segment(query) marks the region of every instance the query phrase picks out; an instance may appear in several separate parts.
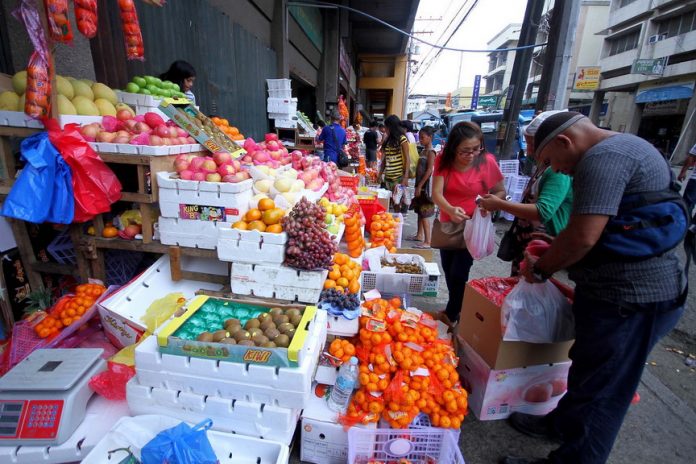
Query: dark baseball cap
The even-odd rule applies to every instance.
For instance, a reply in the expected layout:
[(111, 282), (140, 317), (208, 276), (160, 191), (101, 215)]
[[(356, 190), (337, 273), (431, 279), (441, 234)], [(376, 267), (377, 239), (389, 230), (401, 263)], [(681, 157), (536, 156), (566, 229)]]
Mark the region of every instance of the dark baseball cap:
[(548, 143), (552, 141), (555, 137), (563, 132), (580, 120), (586, 117), (583, 113), (568, 111), (564, 111), (552, 115), (545, 119), (538, 128), (534, 137), (535, 156), (538, 156)]

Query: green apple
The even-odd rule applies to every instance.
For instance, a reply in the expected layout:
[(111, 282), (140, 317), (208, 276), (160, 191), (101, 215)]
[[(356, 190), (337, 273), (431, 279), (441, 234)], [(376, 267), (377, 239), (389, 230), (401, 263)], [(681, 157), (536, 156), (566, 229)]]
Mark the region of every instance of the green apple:
[(170, 98), (172, 95), (172, 91), (169, 89), (160, 89), (160, 95), (165, 98)]
[(159, 87), (162, 87), (162, 80), (156, 77), (153, 78), (153, 83)]
[(335, 216), (332, 214), (326, 214), (325, 217), (325, 223), (328, 225), (333, 223), (335, 219)]
[(153, 95), (157, 95), (159, 91), (159, 89), (156, 85), (152, 84), (148, 84), (146, 87), (147, 90)]
[(178, 84), (174, 83), (172, 83), (172, 87), (171, 85), (172, 90), (177, 91), (175, 92), (180, 92), (180, 86)]
[(136, 76), (132, 78), (132, 82), (139, 86), (138, 87), (142, 88), (146, 87), (147, 83), (146, 79), (140, 76)]
[(339, 230), (339, 226), (337, 224), (333, 224), (327, 227), (327, 231), (331, 234), (338, 234)]
[(152, 76), (146, 75), (148, 76), (144, 76), (145, 82), (146, 80), (147, 85), (153, 85), (155, 84), (155, 80), (156, 78)]
[(177, 91), (173, 96), (177, 98), (186, 98), (186, 96), (183, 92)]
[(139, 85), (133, 82), (131, 82), (127, 84), (126, 88), (126, 92), (133, 93), (139, 93), (140, 89)]
[(141, 94), (148, 95), (152, 95), (152, 92), (146, 88), (141, 88), (140, 91)]

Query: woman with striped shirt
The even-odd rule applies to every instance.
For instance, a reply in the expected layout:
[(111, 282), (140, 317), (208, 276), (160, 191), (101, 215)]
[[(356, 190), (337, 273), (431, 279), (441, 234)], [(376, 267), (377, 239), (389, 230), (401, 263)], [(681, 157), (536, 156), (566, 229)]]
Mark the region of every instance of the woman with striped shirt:
[[(396, 187), (400, 184), (405, 189), (408, 185), (410, 167), (409, 148), (408, 141), (400, 125), (401, 121), (396, 115), (391, 115), (384, 121), (387, 136), (382, 143), (382, 150), (383, 156), (379, 173), (379, 180), (383, 176), (383, 181), (385, 188), (393, 192)], [(406, 194), (401, 197), (400, 204), (394, 204), (394, 209), (399, 212), (399, 205), (402, 213), (406, 212), (408, 208)]]

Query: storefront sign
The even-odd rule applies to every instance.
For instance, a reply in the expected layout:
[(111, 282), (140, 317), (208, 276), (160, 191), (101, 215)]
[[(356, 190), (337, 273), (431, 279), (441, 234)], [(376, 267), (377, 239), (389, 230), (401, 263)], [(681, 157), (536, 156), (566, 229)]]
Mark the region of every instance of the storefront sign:
[(662, 58), (654, 59), (639, 59), (635, 60), (632, 66), (631, 73), (633, 74), (656, 75), (662, 75), (664, 71), (665, 63), (666, 58)]
[(596, 90), (599, 86), (601, 68), (596, 66), (577, 67), (575, 82), (573, 89), (576, 90)]
[(692, 97), (694, 90), (694, 81), (687, 82), (676, 82), (672, 84), (639, 88), (636, 95), (636, 103), (660, 102), (673, 100), (688, 99)]
[(312, 43), (316, 46), (319, 51), (323, 51), (323, 35), (322, 33), (323, 27), (321, 11), (317, 8), (304, 7), (298, 6), (289, 6), (288, 9), (289, 12)]
[(480, 86), (481, 80), (481, 75), (475, 75), (475, 79), (474, 84), (471, 101), (471, 109), (477, 109), (477, 108), (479, 101)]
[(497, 106), (498, 102), (498, 96), (480, 96), (478, 99), (478, 105), (482, 107), (493, 107)]
[(672, 115), (685, 114), (688, 106), (688, 100), (684, 99), (674, 100), (667, 101), (646, 103), (643, 109), (643, 116)]

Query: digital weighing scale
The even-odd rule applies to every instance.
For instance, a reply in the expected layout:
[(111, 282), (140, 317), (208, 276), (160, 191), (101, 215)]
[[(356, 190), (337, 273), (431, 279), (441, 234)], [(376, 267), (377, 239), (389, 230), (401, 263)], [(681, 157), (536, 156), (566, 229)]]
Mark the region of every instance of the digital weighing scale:
[(101, 357), (102, 349), (40, 349), (32, 353), (0, 379), (0, 446), (11, 445), (57, 445), (67, 440), (84, 419), (87, 402), (93, 393), (88, 384), (90, 377), (106, 369), (106, 363)]

